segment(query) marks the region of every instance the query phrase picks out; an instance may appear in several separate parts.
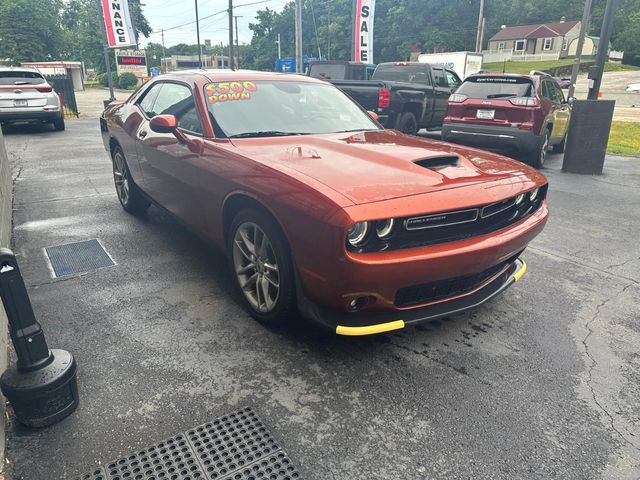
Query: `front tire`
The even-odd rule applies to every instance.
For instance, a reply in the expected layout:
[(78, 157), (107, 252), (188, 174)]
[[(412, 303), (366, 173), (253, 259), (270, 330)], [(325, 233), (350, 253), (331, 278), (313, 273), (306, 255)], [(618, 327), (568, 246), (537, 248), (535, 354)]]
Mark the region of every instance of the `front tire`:
[(114, 182), (119, 200), (124, 210), (135, 215), (144, 215), (150, 204), (144, 197), (137, 186), (134, 182), (129, 171), (125, 157), (120, 147), (116, 147), (113, 151), (112, 155)]
[(294, 314), (296, 310), (293, 266), (288, 245), (285, 238), (276, 222), (266, 213), (256, 209), (247, 209), (238, 213), (233, 220), (229, 229), (227, 244), (229, 263), (235, 286), (245, 307), (253, 318), (265, 324), (278, 325), (286, 323)]

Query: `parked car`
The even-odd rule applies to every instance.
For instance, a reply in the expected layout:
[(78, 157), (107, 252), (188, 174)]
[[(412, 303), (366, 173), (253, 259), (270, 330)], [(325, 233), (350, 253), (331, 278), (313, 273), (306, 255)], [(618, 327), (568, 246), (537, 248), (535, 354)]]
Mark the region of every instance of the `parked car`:
[(65, 130), (65, 125), (63, 107), (59, 96), (47, 82), (43, 75), (35, 69), (21, 68), (12, 68), (0, 67), (0, 122), (5, 123), (26, 122), (51, 123), (56, 130)]
[(568, 89), (571, 85), (571, 78), (561, 77), (553, 77), (556, 81), (562, 90), (563, 89)]
[(376, 112), (380, 123), (387, 128), (393, 128), (414, 136), (420, 128), (433, 128), (441, 126), (447, 109), (447, 98), (462, 82), (454, 71), (441, 66), (415, 62), (394, 62), (379, 64), (373, 74), (370, 81), (329, 80), (367, 110)]
[(227, 253), (233, 283), (251, 316), (265, 323), (279, 323), (297, 313), (342, 335), (364, 335), (393, 330), (474, 307), (494, 297), (520, 278), (527, 268), (520, 256), (531, 240), (543, 230), (548, 214), (546, 201), (547, 181), (542, 174), (516, 160), (384, 129), (362, 109), (334, 86), (311, 77), (260, 72), (200, 70), (156, 76), (125, 102), (110, 104), (100, 122), (104, 144), (111, 157), (117, 195), (125, 211), (142, 214), (152, 202), (165, 209)]
[(640, 83), (637, 83), (633, 84), (629, 84), (626, 89), (626, 92), (640, 92)]
[(312, 77), (324, 80), (369, 80), (376, 68), (376, 64), (366, 64), (361, 62), (345, 61), (313, 61), (309, 63), (307, 74)]
[(513, 151), (522, 156), (524, 162), (541, 169), (545, 161), (548, 148), (552, 145), (554, 152), (560, 153), (564, 151), (567, 130), (571, 113), (571, 106), (556, 81), (548, 75), (485, 74), (470, 76), (449, 99), (447, 114), (442, 129), (442, 140), (492, 149)]

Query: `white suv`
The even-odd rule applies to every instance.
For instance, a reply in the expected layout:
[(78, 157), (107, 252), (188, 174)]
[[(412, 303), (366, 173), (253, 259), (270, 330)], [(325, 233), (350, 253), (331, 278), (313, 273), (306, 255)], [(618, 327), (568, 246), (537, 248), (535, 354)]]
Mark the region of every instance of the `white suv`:
[(56, 130), (64, 130), (65, 126), (63, 109), (59, 95), (53, 90), (41, 73), (34, 69), (20, 68), (9, 68), (1, 67), (0, 72), (0, 122), (4, 123), (23, 122), (39, 122), (52, 123)]

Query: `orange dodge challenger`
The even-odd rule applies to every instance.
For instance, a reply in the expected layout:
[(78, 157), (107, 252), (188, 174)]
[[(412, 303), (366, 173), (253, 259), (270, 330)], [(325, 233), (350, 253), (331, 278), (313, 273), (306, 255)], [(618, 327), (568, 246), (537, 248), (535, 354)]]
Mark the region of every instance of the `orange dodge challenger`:
[(546, 199), (547, 181), (541, 173), (517, 161), (479, 150), (410, 136), (380, 127), (373, 112), (367, 112), (332, 85), (309, 77), (261, 72), (198, 70), (160, 76), (147, 83), (125, 102), (111, 103), (100, 119), (105, 147), (111, 156), (117, 196), (126, 211), (140, 215), (152, 203), (174, 214), (186, 225), (226, 251), (233, 280), (249, 313), (263, 323), (277, 323), (299, 314), (342, 335), (364, 335), (388, 331), (473, 308), (498, 295), (523, 275), (527, 267), (520, 256), (530, 241), (543, 230), (548, 214)]

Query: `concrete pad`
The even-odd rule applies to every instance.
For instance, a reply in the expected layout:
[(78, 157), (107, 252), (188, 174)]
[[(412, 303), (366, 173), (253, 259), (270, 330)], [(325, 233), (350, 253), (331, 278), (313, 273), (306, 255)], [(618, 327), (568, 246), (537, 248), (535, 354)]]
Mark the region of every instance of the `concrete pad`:
[[(635, 159), (608, 157), (602, 177), (561, 174), (561, 156), (551, 155), (543, 172), (549, 176), (551, 219), (545, 231), (525, 253), (530, 272), (500, 298), (475, 311), (396, 333), (356, 339), (321, 335), (302, 324), (286, 330), (267, 329), (251, 319), (234, 300), (224, 258), (155, 207), (142, 220), (123, 212), (111, 187), (111, 166), (100, 142), (98, 121), (70, 121), (66, 133), (24, 127), (5, 135), (16, 178), (14, 245), (39, 319), (51, 346), (72, 351), (78, 360), (81, 403), (76, 414), (46, 430), (29, 431), (14, 423), (9, 426), (8, 455), (12, 479), (67, 478), (88, 470), (95, 462), (119, 457), (247, 404), (254, 408), (308, 479), (599, 478), (638, 478), (640, 474), (640, 354), (640, 291), (638, 229), (640, 222), (640, 163)], [(118, 265), (65, 279), (51, 279), (42, 250), (45, 246), (99, 237)]]

